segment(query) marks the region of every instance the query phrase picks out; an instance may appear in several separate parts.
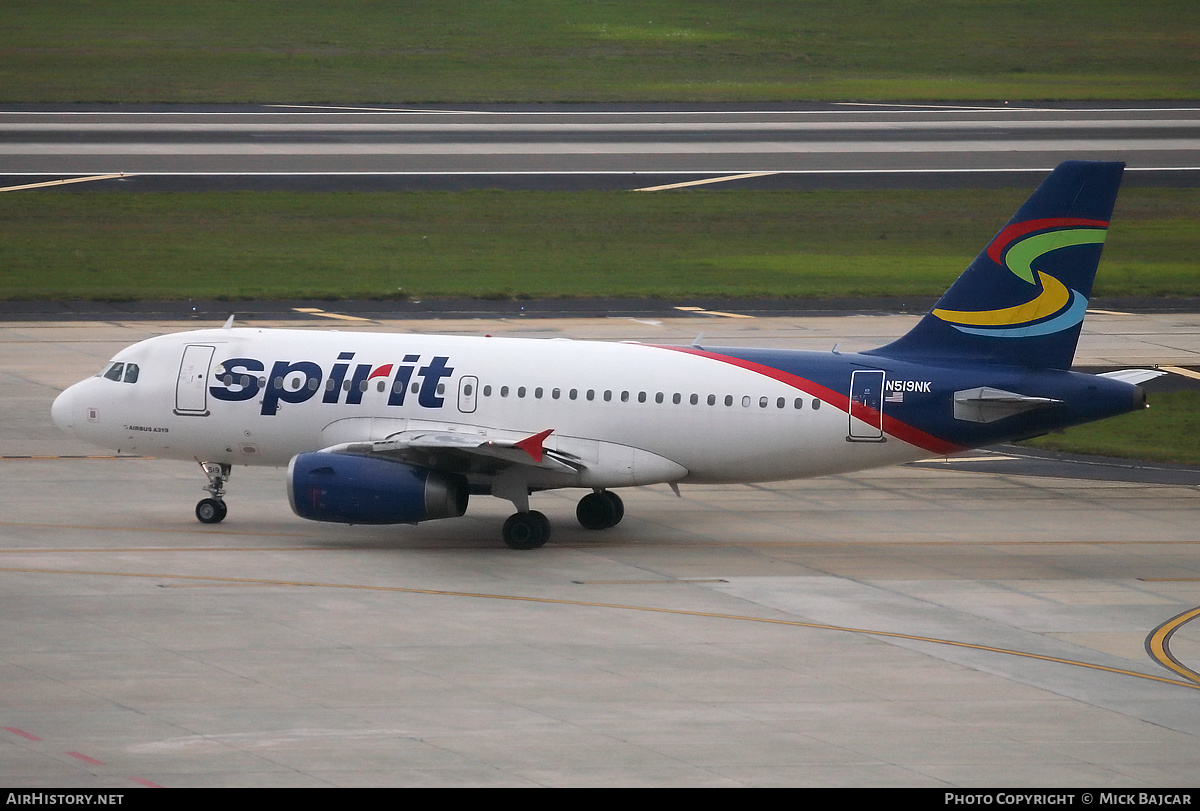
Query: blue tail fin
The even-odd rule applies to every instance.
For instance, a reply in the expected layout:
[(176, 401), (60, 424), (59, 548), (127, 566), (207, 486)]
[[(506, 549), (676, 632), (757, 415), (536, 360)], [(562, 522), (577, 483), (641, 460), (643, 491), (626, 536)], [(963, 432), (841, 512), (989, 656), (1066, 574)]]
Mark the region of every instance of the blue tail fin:
[(894, 358), (1006, 364), (1040, 368), (1070, 368), (1124, 167), (1123, 163), (1071, 161), (1057, 167), (913, 330), (893, 343), (868, 353)]

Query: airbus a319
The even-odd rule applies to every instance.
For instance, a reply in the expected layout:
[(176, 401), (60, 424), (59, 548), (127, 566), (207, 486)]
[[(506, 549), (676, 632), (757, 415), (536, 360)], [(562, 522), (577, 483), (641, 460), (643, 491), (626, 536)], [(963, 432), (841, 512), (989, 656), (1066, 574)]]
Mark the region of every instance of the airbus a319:
[(158, 336), (121, 350), (97, 375), (67, 388), (53, 403), (52, 418), (61, 428), (90, 443), (127, 452), (200, 462), (209, 482), (195, 516), (208, 524), (226, 518), (226, 487), (233, 465), (287, 465), (287, 494), (295, 514), (308, 519), (353, 524), (405, 524), (462, 516), (472, 495), (491, 495), (511, 502), (516, 510), (503, 526), (503, 540), (514, 549), (536, 549), (551, 537), (547, 517), (530, 507), (530, 495), (554, 488), (584, 488), (576, 513), (581, 526), (598, 531), (618, 525), (625, 510), (615, 488), (654, 484), (737, 483), (795, 479), (888, 465), (1036, 435), (1145, 407), (1141, 382), (1156, 373), (1140, 369), (1091, 376), (1070, 369), (1123, 170), (1121, 163), (1068, 162), (1057, 167), (911, 332), (880, 349), (851, 353), (575, 341), (276, 330), (226, 327)]

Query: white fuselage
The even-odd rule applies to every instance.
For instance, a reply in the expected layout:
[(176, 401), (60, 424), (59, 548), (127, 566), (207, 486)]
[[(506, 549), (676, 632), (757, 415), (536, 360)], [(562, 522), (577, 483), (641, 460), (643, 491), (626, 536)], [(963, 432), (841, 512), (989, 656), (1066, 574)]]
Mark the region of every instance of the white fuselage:
[(54, 405), (54, 421), (84, 440), (123, 452), (237, 465), (285, 465), (295, 455), (345, 443), (377, 441), (415, 428), (518, 439), (551, 428), (543, 447), (569, 454), (585, 463), (583, 473), (531, 471), (528, 484), (535, 487), (612, 487), (659, 482), (738, 482), (780, 480), (841, 472), (921, 458), (929, 452), (891, 436), (884, 442), (846, 442), (853, 421), (845, 410), (786, 382), (743, 368), (665, 347), (628, 343), (331, 332), (240, 328), (203, 330), (156, 337), (122, 350), (112, 362), (136, 366), (136, 382), (97, 375), (69, 388)]

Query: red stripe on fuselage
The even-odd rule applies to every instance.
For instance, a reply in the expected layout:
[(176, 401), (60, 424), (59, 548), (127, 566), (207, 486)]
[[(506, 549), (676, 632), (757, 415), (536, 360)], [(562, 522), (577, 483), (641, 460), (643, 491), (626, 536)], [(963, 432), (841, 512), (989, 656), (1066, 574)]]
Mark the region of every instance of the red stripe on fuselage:
[[(781, 370), (758, 363), (690, 347), (657, 345), (657, 348), (672, 350), (729, 364), (776, 380), (820, 399), (849, 414), (850, 402), (848, 394), (843, 394), (811, 381)], [(938, 455), (945, 455), (965, 450), (966, 447), (941, 439), (887, 415), (882, 414), (882, 424), (884, 432), (903, 441)], [(860, 406), (860, 408), (873, 412), (869, 407)]]

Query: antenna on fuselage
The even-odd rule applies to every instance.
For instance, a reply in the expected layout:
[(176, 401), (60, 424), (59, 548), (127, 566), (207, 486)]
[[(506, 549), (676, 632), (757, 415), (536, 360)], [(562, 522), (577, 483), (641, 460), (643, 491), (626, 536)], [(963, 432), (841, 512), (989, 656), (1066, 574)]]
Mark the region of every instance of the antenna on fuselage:
[(696, 337), (691, 344), (692, 347), (698, 349), (703, 349), (702, 342), (703, 337), (703, 333), (699, 333)]
[(231, 314), (227, 320), (224, 324), (222, 328), (225, 329), (230, 329), (233, 327), (235, 316), (235, 314)]

